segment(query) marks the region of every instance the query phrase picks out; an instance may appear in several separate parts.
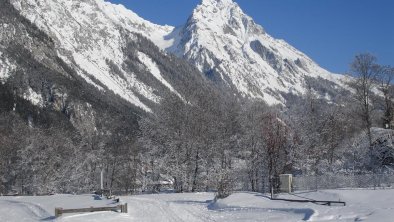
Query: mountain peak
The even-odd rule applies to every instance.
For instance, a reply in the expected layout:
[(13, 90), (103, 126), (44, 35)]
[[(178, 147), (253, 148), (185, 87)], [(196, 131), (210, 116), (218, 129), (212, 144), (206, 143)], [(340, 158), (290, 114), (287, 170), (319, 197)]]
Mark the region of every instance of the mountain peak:
[(193, 25), (193, 27), (197, 28), (201, 31), (203, 30), (212, 31), (216, 33), (221, 33), (230, 34), (237, 37), (241, 38), (245, 38), (250, 35), (256, 34), (260, 34), (264, 33), (263, 27), (256, 25), (252, 18), (245, 14), (238, 4), (232, 0), (202, 0), (200, 5), (195, 8), (191, 17), (189, 21), (188, 20), (188, 25)]
[(233, 0), (202, 0), (201, 3), (201, 5), (228, 5), (235, 4)]
[(168, 50), (196, 65), (198, 69), (220, 85), (235, 89), (242, 95), (252, 98), (262, 99), (269, 104), (283, 104), (286, 100), (285, 95), (291, 94), (298, 95), (305, 93), (305, 78), (322, 78), (331, 81), (335, 84), (340, 84), (338, 78), (320, 67), (304, 54), (288, 44), (284, 41), (275, 39), (265, 32), (262, 26), (256, 23), (251, 17), (244, 13), (240, 6), (232, 0), (202, 0), (200, 4), (195, 8), (192, 15), (184, 26), (176, 32), (177, 38), (174, 45)]
[(226, 10), (234, 8), (238, 8), (240, 9), (237, 3), (236, 3), (232, 0), (202, 0), (200, 4), (197, 6), (196, 10), (200, 12), (211, 12), (216, 13), (220, 11)]

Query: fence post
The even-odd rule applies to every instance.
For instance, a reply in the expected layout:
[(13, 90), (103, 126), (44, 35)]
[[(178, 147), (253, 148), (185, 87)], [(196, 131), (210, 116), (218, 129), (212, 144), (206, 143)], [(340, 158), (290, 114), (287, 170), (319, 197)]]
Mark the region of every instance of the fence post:
[(55, 208), (55, 216), (56, 218), (61, 216), (62, 214), (62, 208)]
[(128, 213), (127, 203), (123, 204), (125, 205), (121, 205), (121, 213)]
[(377, 182), (376, 175), (377, 174), (373, 173), (373, 180), (374, 186), (374, 190), (376, 190), (376, 189), (377, 183), (376, 185)]

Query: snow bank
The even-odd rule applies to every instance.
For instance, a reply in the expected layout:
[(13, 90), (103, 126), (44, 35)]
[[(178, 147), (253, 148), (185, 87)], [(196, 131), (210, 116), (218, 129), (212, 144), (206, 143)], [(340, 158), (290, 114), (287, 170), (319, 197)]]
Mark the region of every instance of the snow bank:
[(243, 221), (275, 221), (280, 222), (303, 221), (378, 221), (382, 222), (391, 221), (394, 216), (394, 190), (327, 190), (315, 192), (300, 192), (293, 194), (283, 194), (278, 197), (284, 198), (326, 200), (339, 200), (347, 202), (347, 206), (326, 206), (309, 203), (301, 203), (278, 201), (272, 201), (266, 196), (258, 193), (248, 192), (235, 193), (227, 198), (213, 202), (214, 193), (161, 194), (141, 195), (121, 197), (121, 201), (128, 204), (128, 214), (112, 212), (101, 212), (77, 214), (65, 214), (58, 219), (54, 219), (54, 207), (70, 208), (108, 206), (116, 204), (109, 200), (97, 200), (91, 195), (59, 195), (39, 197), (0, 197), (0, 221), (85, 221), (135, 221), (142, 222), (159, 221), (163, 222), (184, 221), (190, 222), (199, 221), (216, 221), (220, 222)]

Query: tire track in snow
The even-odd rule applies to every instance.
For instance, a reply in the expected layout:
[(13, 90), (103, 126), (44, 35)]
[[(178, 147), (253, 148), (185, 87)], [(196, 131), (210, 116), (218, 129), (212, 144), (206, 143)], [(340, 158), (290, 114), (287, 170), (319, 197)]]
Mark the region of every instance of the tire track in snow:
[(31, 216), (33, 218), (45, 219), (50, 218), (53, 216), (38, 204), (33, 204), (33, 203), (17, 201), (7, 200), (6, 200), (1, 201), (7, 203), (10, 205), (16, 205), (17, 208), (23, 209), (24, 212), (26, 212), (26, 214)]
[[(190, 204), (185, 204), (170, 202), (168, 202), (169, 205), (175, 212), (174, 207), (179, 214), (180, 215), (182, 215), (183, 221), (208, 222), (215, 222), (215, 220), (207, 213), (208, 209), (206, 205)], [(193, 218), (193, 220), (189, 219)]]
[(176, 215), (176, 213), (171, 210), (166, 203), (161, 201), (143, 198), (131, 197), (133, 198), (129, 198), (124, 202), (127, 202), (129, 206), (128, 208), (130, 209), (129, 214), (133, 217), (137, 219), (136, 221), (146, 221), (146, 222), (150, 221), (155, 222), (153, 221), (172, 222), (183, 222), (183, 220)]

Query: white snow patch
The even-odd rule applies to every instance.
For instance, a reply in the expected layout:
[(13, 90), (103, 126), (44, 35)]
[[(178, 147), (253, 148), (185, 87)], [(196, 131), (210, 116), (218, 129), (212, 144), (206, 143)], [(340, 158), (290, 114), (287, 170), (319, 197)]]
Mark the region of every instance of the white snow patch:
[(133, 89), (135, 89), (142, 95), (148, 99), (156, 103), (159, 103), (160, 99), (160, 97), (154, 94), (154, 89), (137, 80), (137, 79), (134, 73), (133, 73), (130, 75), (127, 74), (123, 72), (123, 75), (126, 76), (127, 80), (128, 83), (131, 84)]
[(33, 89), (29, 87), (27, 93), (26, 91), (23, 95), (23, 98), (29, 101), (34, 105), (41, 107), (43, 106), (43, 99), (41, 94), (36, 93)]
[(149, 72), (158, 80), (172, 92), (182, 99), (182, 96), (163, 78), (159, 69), (157, 66), (157, 64), (147, 55), (141, 52), (138, 52), (138, 57), (140, 61), (141, 62), (145, 65)]
[(1, 51), (0, 53), (0, 81), (3, 83), (9, 78), (11, 71), (15, 69), (15, 66), (11, 65), (7, 58), (3, 58), (2, 55)]
[[(77, 73), (87, 82), (102, 91), (104, 91), (106, 90), (102, 87), (93, 82), (91, 79), (82, 72)], [(65, 62), (69, 64), (71, 64), (71, 62), (67, 57), (62, 55), (59, 53), (58, 52), (58, 57), (62, 59)]]
[(98, 67), (99, 66), (93, 64), (91, 61), (87, 60), (85, 56), (78, 53), (74, 53), (73, 56), (76, 63), (88, 73), (92, 74), (97, 79), (111, 90), (123, 98), (132, 103), (149, 112), (151, 112), (150, 108), (148, 107), (140, 101), (138, 97), (137, 97), (130, 91), (124, 89), (124, 88), (120, 87), (120, 83), (115, 81), (115, 79), (107, 72), (109, 71), (104, 71), (96, 67)]
[(372, 92), (373, 93), (378, 96), (383, 97), (384, 97), (384, 95), (382, 91), (383, 90), (381, 90), (379, 85), (374, 85), (376, 86), (373, 86), (371, 90)]
[(269, 105), (273, 105), (282, 104), (284, 103), (271, 95), (267, 93), (264, 93), (264, 95), (263, 100)]

